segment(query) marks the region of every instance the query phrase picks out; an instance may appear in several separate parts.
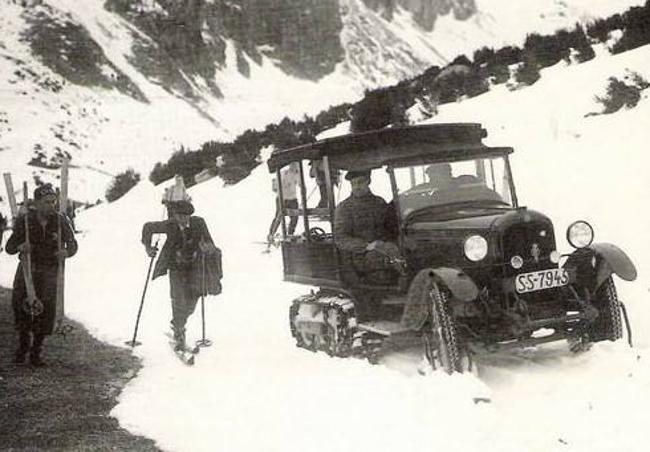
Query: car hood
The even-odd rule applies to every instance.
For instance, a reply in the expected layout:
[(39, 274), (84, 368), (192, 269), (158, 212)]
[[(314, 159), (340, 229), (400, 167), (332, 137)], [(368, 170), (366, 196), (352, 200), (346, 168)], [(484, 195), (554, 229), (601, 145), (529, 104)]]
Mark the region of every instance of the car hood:
[(530, 210), (525, 207), (507, 209), (498, 211), (493, 209), (471, 209), (461, 210), (454, 212), (454, 218), (434, 221), (430, 220), (425, 220), (414, 222), (408, 226), (408, 230), (414, 232), (436, 230), (444, 229), (449, 230), (477, 230), (504, 229), (515, 223), (540, 222), (551, 223), (547, 216), (535, 211)]

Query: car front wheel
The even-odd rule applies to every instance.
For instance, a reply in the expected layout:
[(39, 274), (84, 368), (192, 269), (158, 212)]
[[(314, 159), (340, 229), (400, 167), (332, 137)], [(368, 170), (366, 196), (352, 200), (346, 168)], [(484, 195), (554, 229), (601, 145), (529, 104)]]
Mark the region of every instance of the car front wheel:
[(621, 315), (621, 306), (618, 298), (616, 288), (612, 276), (611, 276), (596, 290), (592, 304), (598, 311), (599, 315), (593, 322), (589, 328), (588, 332), (590, 341), (595, 342), (607, 340), (614, 341), (621, 339), (623, 335)]
[(467, 368), (467, 360), (465, 352), (460, 345), (455, 323), (451, 315), (451, 309), (449, 305), (450, 294), (448, 288), (433, 282), (430, 293), (431, 303), (430, 320), (424, 327), (424, 339), (425, 353), (428, 361), (434, 369), (441, 368), (449, 374), (456, 372), (461, 373)]

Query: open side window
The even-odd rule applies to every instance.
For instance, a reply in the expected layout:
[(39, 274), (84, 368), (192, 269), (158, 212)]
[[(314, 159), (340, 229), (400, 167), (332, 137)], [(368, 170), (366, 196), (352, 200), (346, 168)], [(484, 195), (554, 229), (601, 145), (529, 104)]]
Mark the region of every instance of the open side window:
[[(325, 173), (318, 173), (328, 167), (326, 159), (312, 163), (305, 161), (295, 162), (296, 167), (295, 180), (296, 202), (289, 208), (283, 197), (287, 190), (282, 190), (282, 211), (283, 233), (282, 250), (284, 265), (284, 280), (326, 287), (339, 287), (339, 256), (333, 240), (333, 215), (336, 196), (332, 188), (334, 177), (327, 177)], [(297, 222), (292, 234), (288, 234), (292, 221)], [(281, 181), (284, 176), (282, 169), (278, 175)]]

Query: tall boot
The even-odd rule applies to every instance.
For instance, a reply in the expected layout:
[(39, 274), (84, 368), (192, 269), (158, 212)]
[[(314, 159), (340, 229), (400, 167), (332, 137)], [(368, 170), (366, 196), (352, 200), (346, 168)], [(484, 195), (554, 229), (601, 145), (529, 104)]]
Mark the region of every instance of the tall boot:
[(41, 334), (35, 334), (34, 339), (30, 353), (30, 365), (37, 367), (41, 367), (45, 366), (45, 362), (42, 360), (41, 355), (43, 343), (45, 336)]
[(180, 351), (185, 349), (186, 347), (186, 342), (185, 329), (179, 330), (176, 336), (176, 342), (175, 349)]
[(175, 350), (179, 351), (184, 350), (186, 346), (185, 341), (185, 329), (183, 328), (172, 325), (174, 339), (176, 343), (175, 346)]
[(18, 348), (16, 349), (14, 362), (17, 364), (23, 364), (25, 361), (26, 355), (30, 347), (31, 339), (29, 331), (19, 331), (19, 341)]

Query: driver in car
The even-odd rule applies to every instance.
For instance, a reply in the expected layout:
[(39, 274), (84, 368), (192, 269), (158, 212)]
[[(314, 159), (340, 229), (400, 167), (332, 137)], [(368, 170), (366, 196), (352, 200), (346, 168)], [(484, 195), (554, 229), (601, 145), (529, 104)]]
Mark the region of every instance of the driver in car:
[[(432, 197), (440, 198), (440, 191), (452, 189), (456, 186), (456, 182), (452, 175), (451, 164), (444, 162), (429, 165), (425, 170), (429, 181), (422, 183), (411, 188), (400, 195), (400, 207), (404, 216), (416, 210), (430, 205)], [(386, 212), (384, 224), (386, 232), (386, 238), (389, 240), (396, 240), (398, 233), (398, 219), (394, 201), (391, 201), (388, 205)]]
[[(344, 178), (351, 183), (351, 195), (337, 206), (335, 213), (334, 236), (335, 243), (341, 254), (347, 267), (352, 267), (353, 272), (346, 272), (346, 277), (350, 283), (359, 282), (360, 276), (366, 284), (393, 284), (397, 275), (394, 269), (393, 259), (400, 255), (397, 246), (393, 243), (385, 241), (386, 235), (384, 224), (387, 205), (384, 199), (373, 194), (370, 189), (371, 176), (369, 169), (360, 171), (349, 171)], [(359, 315), (363, 317), (370, 312), (369, 300), (362, 301), (365, 297), (358, 297), (361, 302)]]
[(454, 184), (454, 179), (452, 176), (451, 164), (444, 162), (430, 165), (426, 168), (425, 172), (429, 180), (429, 187), (434, 190), (440, 190), (452, 188)]

